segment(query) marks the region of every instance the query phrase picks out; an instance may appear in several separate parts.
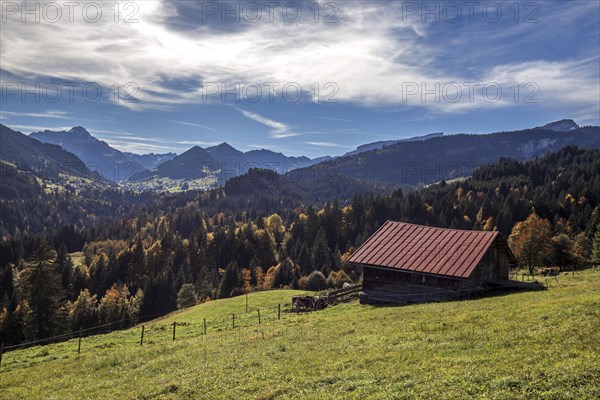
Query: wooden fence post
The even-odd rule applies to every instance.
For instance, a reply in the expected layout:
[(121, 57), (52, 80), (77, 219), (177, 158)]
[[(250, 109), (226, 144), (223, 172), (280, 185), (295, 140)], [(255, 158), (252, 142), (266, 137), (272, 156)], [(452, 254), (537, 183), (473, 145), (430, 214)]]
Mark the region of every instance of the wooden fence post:
[(0, 367), (2, 362), (2, 357), (4, 348), (4, 344), (3, 341), (0, 345)]
[(246, 293), (246, 313), (248, 313), (248, 293)]
[(281, 305), (279, 302), (278, 307), (278, 320), (282, 319), (281, 318)]
[(173, 325), (173, 341), (175, 341), (176, 333), (176, 323), (174, 320)]
[(261, 323), (260, 309), (258, 309), (258, 321), (260, 325)]
[(232, 313), (232, 328), (235, 329), (235, 315), (236, 314)]
[(81, 346), (82, 332), (80, 327), (79, 331), (78, 346), (78, 354), (80, 354)]
[(203, 325), (204, 335), (208, 334), (207, 333), (206, 317), (205, 319), (204, 317), (203, 321)]
[(140, 346), (143, 345), (144, 333), (145, 327), (146, 326), (142, 325), (141, 336), (140, 342)]

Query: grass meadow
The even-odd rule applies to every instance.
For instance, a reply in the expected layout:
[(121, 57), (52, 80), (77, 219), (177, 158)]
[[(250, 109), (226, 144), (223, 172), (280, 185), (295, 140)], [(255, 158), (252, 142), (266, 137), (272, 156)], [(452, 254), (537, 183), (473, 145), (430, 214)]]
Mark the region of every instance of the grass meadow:
[[(277, 399), (281, 398), (306, 399), (497, 398), (600, 399), (600, 271), (588, 270), (575, 275), (565, 275), (549, 280), (550, 288), (544, 291), (505, 294), (473, 300), (392, 307), (361, 305), (355, 302), (334, 306), (322, 311), (297, 315), (283, 312), (283, 304), (289, 304), (292, 296), (301, 292), (284, 290), (250, 293), (248, 314), (245, 296), (209, 302), (145, 323), (144, 345), (140, 345), (141, 326), (82, 339), (81, 353), (77, 354), (78, 339), (5, 353), (0, 368), (0, 399)], [(172, 337), (172, 322), (177, 322), (175, 342)], [(277, 304), (282, 304), (281, 321), (277, 316)], [(207, 322), (207, 335), (202, 335), (204, 318)], [(261, 312), (261, 324), (258, 323), (258, 308)], [(231, 315), (235, 314), (235, 330)]]

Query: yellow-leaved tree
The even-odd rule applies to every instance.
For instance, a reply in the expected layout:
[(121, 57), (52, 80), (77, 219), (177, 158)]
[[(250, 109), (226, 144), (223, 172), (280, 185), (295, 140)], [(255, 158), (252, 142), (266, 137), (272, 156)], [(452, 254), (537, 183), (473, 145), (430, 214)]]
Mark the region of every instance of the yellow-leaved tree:
[(533, 212), (526, 220), (517, 223), (513, 228), (509, 238), (509, 244), (513, 252), (519, 261), (527, 265), (530, 274), (533, 274), (534, 267), (539, 266), (544, 256), (548, 254), (551, 250), (551, 245), (552, 229), (548, 220), (541, 218)]

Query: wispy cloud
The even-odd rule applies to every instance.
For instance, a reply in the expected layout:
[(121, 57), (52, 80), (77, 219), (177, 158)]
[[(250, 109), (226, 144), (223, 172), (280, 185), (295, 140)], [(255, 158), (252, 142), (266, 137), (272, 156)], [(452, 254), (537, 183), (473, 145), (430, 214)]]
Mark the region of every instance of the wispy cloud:
[(270, 133), (270, 137), (276, 139), (287, 138), (301, 135), (301, 133), (295, 132), (290, 132), (290, 127), (286, 124), (263, 116), (256, 113), (251, 112), (244, 110), (238, 109), (239, 112), (247, 118), (271, 128)]
[(184, 141), (179, 141), (175, 142), (176, 144), (187, 145), (210, 146), (214, 146), (220, 143), (218, 142), (214, 142), (198, 141), (182, 140)]
[(284, 123), (273, 120), (255, 113), (243, 110), (239, 110), (244, 116), (250, 119), (260, 123), (266, 126), (272, 128), (276, 132), (284, 132), (288, 130), (288, 126)]
[(302, 142), (305, 144), (318, 147), (349, 147), (347, 146), (343, 146), (336, 143), (330, 142), (316, 142), (311, 141), (307, 142)]
[(117, 135), (124, 135), (128, 136), (132, 135), (136, 135), (136, 134), (129, 132), (122, 131), (116, 130), (107, 130), (103, 129), (87, 128), (89, 129), (87, 130), (96, 136), (96, 134)]
[[(123, 135), (125, 136), (111, 136), (105, 139), (109, 140), (120, 139), (135, 142), (143, 142), (160, 143), (164, 143), (164, 141), (160, 139), (156, 138), (143, 137), (141, 136)], [(99, 135), (96, 137), (100, 138), (104, 138), (103, 136)]]
[(42, 118), (65, 119), (71, 119), (66, 112), (58, 110), (49, 110), (44, 113), (24, 112), (4, 111), (0, 111), (0, 115), (3, 117), (8, 117), (31, 118)]
[(47, 126), (27, 125), (15, 124), (11, 124), (8, 126), (12, 129), (25, 133), (29, 133), (48, 130), (55, 131), (68, 131), (73, 127), (69, 126)]
[(109, 145), (121, 151), (134, 153), (139, 154), (144, 154), (152, 152), (155, 153), (171, 152), (179, 153), (187, 149), (183, 147), (173, 146), (169, 146), (147, 143), (134, 142), (122, 141), (116, 141), (108, 141)]
[(330, 117), (322, 116), (315, 116), (315, 118), (327, 120), (345, 122), (354, 122), (351, 120), (347, 119)]
[[(117, 82), (135, 82), (139, 89), (136, 95), (140, 103), (118, 102), (122, 106), (137, 109), (172, 109), (181, 104), (201, 104), (205, 93), (200, 85), (177, 86), (171, 82), (188, 81), (229, 83), (276, 82), (281, 86), (292, 81), (309, 93), (315, 82), (320, 83), (319, 99), (326, 99), (333, 92), (325, 89), (325, 84), (332, 83), (339, 89), (333, 97), (341, 103), (351, 103), (366, 107), (392, 106), (402, 108), (420, 108), (441, 113), (461, 113), (466, 111), (514, 106), (519, 103), (509, 101), (489, 102), (479, 96), (473, 102), (465, 92), (458, 103), (423, 101), (421, 95), (406, 97), (404, 83), (418, 83), (432, 89), (436, 83), (471, 82), (523, 82), (521, 78), (537, 82), (540, 89), (538, 106), (561, 109), (566, 106), (598, 112), (598, 60), (591, 60), (585, 68), (574, 65), (592, 53), (597, 54), (598, 2), (572, 2), (568, 10), (551, 2), (543, 2), (544, 16), (535, 24), (469, 24), (463, 14), (463, 24), (425, 24), (420, 21), (421, 15), (416, 14), (407, 20), (402, 18), (403, 2), (341, 2), (337, 18), (341, 22), (333, 24), (315, 23), (313, 18), (304, 18), (293, 24), (280, 20), (243, 25), (243, 29), (222, 30), (206, 25), (176, 29), (171, 21), (186, 18), (178, 3), (191, 2), (138, 1), (137, 23), (115, 25), (112, 18), (103, 18), (93, 26), (79, 17), (72, 23), (48, 24), (21, 23), (19, 13), (6, 16), (1, 34), (3, 70), (29, 81), (59, 80), (96, 83), (107, 88)], [(588, 54), (562, 55), (560, 51), (536, 52), (530, 56), (524, 45), (508, 52), (506, 39), (532, 40), (531, 45), (542, 48), (554, 38), (579, 33), (588, 37)], [(278, 121), (254, 119), (272, 128), (273, 138), (288, 137), (293, 134)], [(112, 15), (110, 2), (102, 3), (103, 15)], [(590, 28), (581, 33), (574, 28), (579, 22)], [(47, 53), (48, 47), (53, 49), (51, 58), (38, 56)], [(449, 29), (450, 34), (440, 35), (441, 28)], [(454, 57), (459, 53), (465, 53), (468, 57)], [(111, 60), (111, 67), (107, 68), (106, 59)], [(585, 96), (576, 96), (581, 89)], [(220, 92), (213, 99), (221, 99)]]
[(169, 120), (169, 122), (177, 124), (182, 125), (197, 127), (207, 130), (211, 131), (216, 132), (216, 130), (207, 126), (200, 124), (183, 121)]

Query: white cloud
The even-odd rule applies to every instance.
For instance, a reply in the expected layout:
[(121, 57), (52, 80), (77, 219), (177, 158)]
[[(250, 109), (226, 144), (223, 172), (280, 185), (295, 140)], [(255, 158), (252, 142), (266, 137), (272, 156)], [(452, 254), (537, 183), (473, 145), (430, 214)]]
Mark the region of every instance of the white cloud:
[[(515, 103), (507, 100), (490, 103), (478, 95), (472, 103), (465, 95), (457, 102), (424, 100), (419, 96), (404, 96), (405, 84), (415, 83), (433, 87), (435, 83), (468, 82), (538, 82), (540, 106), (562, 107), (568, 105), (597, 111), (599, 100), (597, 59), (579, 63), (573, 60), (555, 62), (540, 60), (519, 64), (501, 64), (493, 67), (450, 73), (444, 69), (440, 54), (447, 55), (452, 38), (428, 41), (430, 25), (399, 18), (400, 3), (343, 2), (339, 4), (338, 24), (315, 23), (312, 18), (303, 17), (298, 23), (288, 23), (277, 17), (272, 24), (265, 20), (229, 31), (221, 31), (199, 23), (198, 28), (179, 31), (167, 24), (177, 11), (171, 3), (163, 1), (138, 2), (137, 23), (113, 23), (111, 2), (102, 3), (104, 17), (97, 23), (88, 23), (79, 17), (72, 23), (20, 23), (20, 15), (9, 16), (0, 35), (2, 69), (17, 76), (47, 81), (49, 77), (77, 82), (95, 82), (109, 88), (116, 82), (137, 84), (139, 103), (118, 103), (133, 109), (174, 109), (178, 104), (203, 103), (202, 87), (181, 89), (171, 86), (169, 80), (188, 80), (202, 82), (252, 83), (278, 82), (280, 86), (292, 82), (296, 83), (313, 98), (313, 83), (319, 82), (319, 98), (323, 99), (334, 92), (323, 87), (327, 83), (335, 83), (339, 89), (333, 99), (368, 106), (420, 107), (443, 113), (510, 106)], [(293, 134), (281, 123), (258, 116), (254, 120), (272, 128), (272, 137), (288, 137)], [(486, 41), (490, 39), (469, 33), (471, 40)], [(456, 50), (468, 49), (472, 41)], [(274, 101), (284, 101), (280, 92)]]
[(255, 113), (243, 110), (238, 110), (247, 118), (253, 120), (262, 124), (270, 128), (272, 128), (273, 132), (278, 133), (282, 133), (288, 131), (288, 126), (284, 123), (273, 120)]
[(1, 115), (3, 119), (7, 117), (14, 117), (35, 118), (43, 118), (66, 119), (72, 119), (68, 116), (66, 112), (58, 110), (49, 110), (45, 113), (24, 112), (4, 111), (0, 111), (0, 115)]
[(295, 132), (291, 132), (289, 126), (282, 122), (276, 121), (255, 113), (239, 109), (237, 110), (247, 118), (271, 128), (270, 133), (270, 137), (276, 139), (287, 138), (301, 135), (303, 133)]
[(308, 141), (310, 142), (302, 142), (305, 144), (318, 147), (349, 147), (347, 146), (342, 146), (336, 143), (330, 142), (314, 142)]
[(316, 118), (320, 119), (336, 121), (343, 122), (354, 122), (351, 120), (347, 119), (330, 117), (320, 116), (313, 116)]
[(219, 144), (219, 142), (212, 142), (198, 141), (182, 140), (184, 141), (179, 141), (175, 142), (176, 144), (189, 145), (208, 146), (214, 146)]
[(213, 131), (217, 131), (214, 129), (200, 124), (182, 121), (169, 120), (171, 121), (168, 122), (170, 122), (181, 125), (191, 126), (195, 127), (199, 127), (206, 130)]
[(49, 126), (24, 125), (16, 124), (10, 124), (8, 128), (28, 134), (29, 133), (48, 130), (55, 131), (68, 131), (73, 127), (69, 126), (53, 126), (55, 127)]
[(171, 146), (160, 145), (136, 142), (118, 141), (109, 141), (108, 144), (112, 147), (124, 152), (129, 152), (137, 154), (158, 153), (171, 152), (179, 153), (183, 151), (188, 150), (186, 148)]

